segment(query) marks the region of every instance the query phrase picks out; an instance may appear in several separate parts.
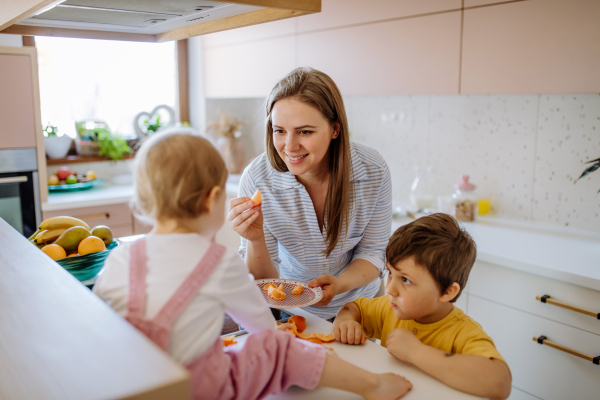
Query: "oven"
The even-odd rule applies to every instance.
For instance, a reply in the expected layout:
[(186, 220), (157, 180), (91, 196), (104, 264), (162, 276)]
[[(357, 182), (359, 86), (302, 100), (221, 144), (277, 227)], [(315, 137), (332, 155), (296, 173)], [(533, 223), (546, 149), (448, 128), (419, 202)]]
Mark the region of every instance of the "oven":
[(36, 148), (26, 149), (6, 149), (0, 150), (0, 217), (22, 234), (27, 237), (31, 236), (37, 229), (41, 222), (41, 213)]

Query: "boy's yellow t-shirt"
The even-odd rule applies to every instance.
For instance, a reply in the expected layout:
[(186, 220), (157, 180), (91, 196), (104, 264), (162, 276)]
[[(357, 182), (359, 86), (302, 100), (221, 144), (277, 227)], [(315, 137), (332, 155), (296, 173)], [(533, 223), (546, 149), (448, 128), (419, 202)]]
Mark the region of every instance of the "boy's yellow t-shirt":
[(461, 310), (455, 306), (451, 312), (440, 321), (430, 324), (420, 324), (413, 320), (401, 320), (397, 319), (391, 306), (386, 295), (372, 299), (361, 298), (354, 301), (358, 306), (361, 312), (361, 324), (367, 337), (381, 339), (381, 345), (386, 347), (387, 336), (395, 329), (402, 328), (411, 332), (424, 344), (449, 353), (482, 355), (488, 358), (498, 359), (506, 362), (497, 350), (492, 339), (486, 334), (479, 324)]

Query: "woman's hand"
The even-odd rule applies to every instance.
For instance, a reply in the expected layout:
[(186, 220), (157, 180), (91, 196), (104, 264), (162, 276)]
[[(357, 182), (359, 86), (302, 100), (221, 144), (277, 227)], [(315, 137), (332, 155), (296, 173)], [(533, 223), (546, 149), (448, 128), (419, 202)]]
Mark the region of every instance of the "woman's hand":
[(252, 201), (249, 197), (242, 197), (230, 200), (229, 211), (226, 219), (229, 226), (239, 235), (250, 241), (255, 241), (264, 238), (263, 223), (263, 218), (260, 205), (255, 207)]
[(337, 290), (339, 285), (336, 276), (326, 274), (319, 277), (308, 282), (307, 285), (312, 288), (320, 286), (323, 292), (323, 299), (314, 305), (318, 307), (324, 307), (330, 303), (334, 296), (338, 294)]

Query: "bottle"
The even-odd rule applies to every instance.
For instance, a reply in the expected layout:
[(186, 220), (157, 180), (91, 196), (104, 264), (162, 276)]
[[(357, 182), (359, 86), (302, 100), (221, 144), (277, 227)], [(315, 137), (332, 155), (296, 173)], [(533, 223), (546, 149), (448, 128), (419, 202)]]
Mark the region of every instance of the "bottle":
[(469, 175), (461, 175), (461, 182), (455, 185), (456, 190), (452, 197), (455, 199), (455, 218), (460, 221), (474, 221), (477, 209), (477, 197), (475, 193), (475, 186), (469, 182)]
[(433, 185), (431, 173), (431, 168), (428, 168), (426, 172), (419, 172), (418, 167), (414, 167), (416, 176), (411, 187), (410, 200), (411, 205), (419, 210), (428, 210), (436, 207), (436, 197), (433, 189)]

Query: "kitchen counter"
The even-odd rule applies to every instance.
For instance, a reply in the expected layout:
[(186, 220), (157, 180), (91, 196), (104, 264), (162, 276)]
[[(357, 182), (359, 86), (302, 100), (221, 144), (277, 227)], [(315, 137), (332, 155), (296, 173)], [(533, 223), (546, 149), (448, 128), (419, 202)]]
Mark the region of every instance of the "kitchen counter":
[[(474, 222), (466, 222), (460, 223), (473, 238), (477, 246), (477, 259), (486, 262), (557, 280), (574, 284), (600, 291), (600, 235), (592, 232), (584, 232), (557, 227), (524, 222), (514, 222), (491, 218), (481, 218)], [(395, 218), (392, 223), (392, 231), (413, 220), (408, 218)]]
[[(106, 183), (86, 190), (69, 192), (50, 192), (47, 201), (41, 204), (42, 211), (55, 211), (76, 208), (88, 207), (127, 203), (131, 200), (134, 190), (133, 185), (112, 185)], [(230, 175), (226, 184), (226, 192), (229, 197), (237, 197), (240, 175)]]
[[(339, 342), (326, 343), (327, 347), (333, 348), (335, 353), (342, 359), (374, 373), (394, 372), (401, 375), (412, 381), (413, 389), (402, 399), (411, 400), (428, 400), (433, 399), (456, 400), (470, 400), (479, 398), (468, 394), (460, 392), (444, 384), (415, 367), (400, 361), (389, 354), (385, 348), (368, 340), (365, 344), (358, 346), (343, 344)], [(268, 400), (283, 399), (339, 400), (350, 399), (361, 399), (363, 398), (352, 393), (330, 388), (320, 388), (310, 391), (294, 386), (285, 392), (267, 397)], [(307, 321), (307, 332), (331, 333), (333, 324), (317, 317), (301, 309), (290, 309), (290, 313), (304, 316)], [(236, 338), (239, 344), (246, 340), (247, 334)]]
[(0, 398), (8, 400), (17, 399), (95, 400), (108, 399), (189, 399), (188, 373), (183, 367), (173, 361), (153, 343), (134, 328), (65, 270), (45, 255), (17, 231), (0, 218), (0, 372)]

